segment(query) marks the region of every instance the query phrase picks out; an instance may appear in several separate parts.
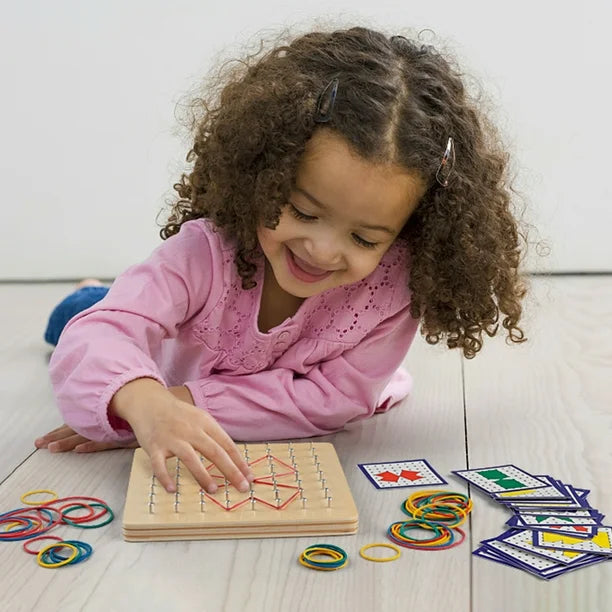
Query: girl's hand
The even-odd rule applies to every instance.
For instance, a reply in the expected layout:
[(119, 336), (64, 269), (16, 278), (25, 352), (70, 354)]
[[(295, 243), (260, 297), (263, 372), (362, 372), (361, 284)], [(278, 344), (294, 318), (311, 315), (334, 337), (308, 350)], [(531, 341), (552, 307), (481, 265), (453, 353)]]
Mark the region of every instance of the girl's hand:
[(90, 440), (78, 434), (67, 425), (63, 425), (36, 439), (34, 443), (37, 449), (47, 448), (51, 452), (62, 452), (66, 451), (85, 452), (94, 452), (119, 448), (137, 448), (140, 444), (136, 441), (124, 444), (108, 442), (99, 442)]
[(253, 480), (254, 476), (236, 445), (210, 414), (182, 399), (152, 379), (142, 378), (128, 383), (115, 394), (111, 402), (110, 410), (130, 424), (138, 440), (150, 457), (154, 475), (168, 492), (176, 491), (174, 478), (169, 475), (165, 459), (176, 455), (193, 475), (198, 484), (211, 494), (217, 491), (217, 485), (205, 468), (200, 455), (212, 462), (231, 484), (243, 493), (249, 490), (249, 481)]

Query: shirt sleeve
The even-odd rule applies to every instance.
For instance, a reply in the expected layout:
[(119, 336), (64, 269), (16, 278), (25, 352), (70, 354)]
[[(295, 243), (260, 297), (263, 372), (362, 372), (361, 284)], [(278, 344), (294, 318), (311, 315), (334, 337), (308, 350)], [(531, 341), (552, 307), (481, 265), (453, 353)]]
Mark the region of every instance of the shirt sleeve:
[(198, 313), (211, 297), (211, 287), (215, 285), (214, 273), (223, 274), (214, 260), (217, 249), (210, 249), (209, 238), (201, 224), (195, 222), (182, 225), (179, 233), (163, 242), (146, 261), (130, 268), (116, 279), (105, 298), (96, 305), (72, 318), (62, 333), (49, 365), (50, 376), (59, 409), (66, 424), (85, 437), (100, 441), (126, 441), (134, 438), (128, 423), (116, 417), (109, 423), (108, 405), (114, 394), (127, 383), (138, 378), (150, 377), (167, 386), (156, 363), (163, 339), (176, 337), (181, 324)]
[(206, 408), (233, 439), (245, 441), (281, 439), (322, 435), (340, 430), (349, 422), (371, 416), (376, 411), (383, 392), (404, 358), (416, 333), (418, 321), (412, 318), (407, 307), (382, 322), (356, 346), (347, 350), (337, 357), (317, 364), (305, 374), (298, 374), (290, 368), (277, 368), (246, 375), (212, 375), (204, 379), (186, 383), (196, 404)]

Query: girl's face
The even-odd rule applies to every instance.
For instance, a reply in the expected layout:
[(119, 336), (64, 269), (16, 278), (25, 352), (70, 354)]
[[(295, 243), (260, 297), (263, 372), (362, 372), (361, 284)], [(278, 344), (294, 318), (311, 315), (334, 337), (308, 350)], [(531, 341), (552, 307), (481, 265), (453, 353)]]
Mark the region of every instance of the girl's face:
[(405, 224), (424, 192), (422, 181), (416, 176), (399, 167), (391, 165), (377, 165), (367, 161), (352, 152), (344, 139), (329, 130), (321, 129), (315, 133), (308, 143), (297, 173), (296, 185), (275, 229), (260, 226), (258, 230), (259, 241), (279, 286), (288, 293), (299, 298), (307, 298), (326, 290), (362, 280), (374, 270)]

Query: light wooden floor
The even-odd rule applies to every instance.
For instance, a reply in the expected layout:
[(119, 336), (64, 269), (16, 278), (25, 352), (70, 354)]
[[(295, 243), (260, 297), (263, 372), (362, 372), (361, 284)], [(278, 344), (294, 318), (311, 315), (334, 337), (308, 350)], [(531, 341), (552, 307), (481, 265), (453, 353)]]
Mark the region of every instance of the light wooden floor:
[[(526, 325), (531, 341), (520, 347), (509, 347), (496, 338), (475, 360), (465, 362), (458, 354), (417, 341), (406, 361), (416, 381), (415, 393), (403, 406), (326, 439), (335, 443), (361, 515), (358, 535), (329, 539), (349, 552), (350, 566), (337, 572), (314, 572), (297, 564), (297, 555), (317, 538), (208, 541), (135, 544), (121, 540), (121, 517), (132, 451), (122, 450), (86, 455), (48, 453), (34, 450), (33, 439), (59, 424), (46, 371), (49, 349), (41, 338), (49, 309), (71, 288), (65, 284), (0, 285), (0, 365), (1, 413), (5, 424), (0, 433), (0, 512), (20, 506), (19, 496), (28, 489), (51, 488), (63, 496), (78, 494), (102, 497), (117, 511), (118, 519), (103, 529), (86, 531), (64, 526), (55, 534), (93, 544), (95, 554), (84, 564), (57, 570), (41, 569), (18, 543), (0, 543), (0, 607), (3, 611), (32, 610), (187, 610), (226, 611), (328, 610), (339, 611), (404, 610), (453, 611), (604, 612), (612, 610), (612, 563), (600, 564), (548, 582), (470, 555), (480, 540), (501, 533), (506, 513), (475, 492), (475, 508), (469, 529), (470, 542), (445, 552), (404, 551), (396, 562), (377, 564), (360, 559), (358, 549), (366, 543), (385, 540), (385, 527), (402, 517), (399, 507), (409, 489), (377, 491), (357, 469), (357, 463), (425, 457), (445, 476), (450, 470), (512, 462), (536, 473), (547, 473), (592, 491), (589, 500), (603, 512), (612, 516), (612, 277), (534, 278)], [(450, 477), (452, 489), (466, 491), (460, 482)]]

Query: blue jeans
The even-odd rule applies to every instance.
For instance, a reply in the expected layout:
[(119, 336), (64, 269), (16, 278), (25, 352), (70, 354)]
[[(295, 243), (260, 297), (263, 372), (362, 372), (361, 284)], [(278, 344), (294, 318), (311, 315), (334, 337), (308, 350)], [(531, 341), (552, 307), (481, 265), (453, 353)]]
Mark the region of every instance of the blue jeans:
[(44, 335), (45, 341), (55, 346), (64, 328), (71, 318), (102, 300), (107, 294), (109, 287), (101, 286), (87, 286), (79, 289), (69, 295), (55, 307), (50, 316)]

